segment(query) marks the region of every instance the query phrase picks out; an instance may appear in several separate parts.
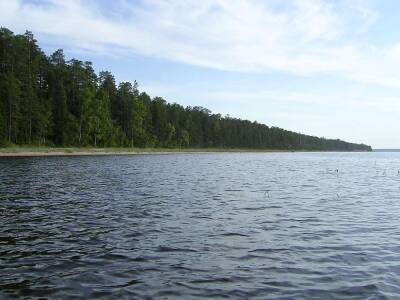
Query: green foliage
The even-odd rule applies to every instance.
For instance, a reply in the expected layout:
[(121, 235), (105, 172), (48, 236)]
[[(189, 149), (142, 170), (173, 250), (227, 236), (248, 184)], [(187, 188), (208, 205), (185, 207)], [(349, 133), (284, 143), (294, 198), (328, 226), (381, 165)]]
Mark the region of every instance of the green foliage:
[(63, 83), (61, 82), (55, 83), (55, 87), (53, 90), (54, 112), (53, 111), (54, 117), (54, 138), (53, 136), (54, 142), (58, 145), (66, 145), (68, 140), (67, 135), (67, 131), (69, 119), (69, 114), (67, 104), (67, 99)]
[(233, 148), (311, 150), (371, 150), (370, 146), (348, 143), (338, 140), (331, 140), (304, 135), (257, 123), (214, 114), (202, 107), (184, 107), (176, 103), (172, 104), (159, 97), (152, 98), (144, 92), (139, 92), (138, 83), (120, 82), (117, 87), (112, 73), (105, 71), (95, 74), (91, 62), (84, 62), (74, 59), (66, 61), (63, 51), (59, 49), (48, 57), (39, 48), (31, 32), (16, 36), (8, 29), (0, 28), (0, 145), (7, 145), (35, 144), (53, 146), (129, 147), (205, 148)]
[(1, 130), (2, 131), (1, 135), (4, 143), (4, 138), (9, 144), (14, 143), (16, 144), (20, 141), (22, 141), (22, 135), (20, 131), (21, 116), (20, 109), (21, 105), (20, 100), (20, 85), (18, 81), (12, 73), (8, 73), (6, 74), (0, 74), (0, 95), (1, 103), (1, 119), (2, 123)]

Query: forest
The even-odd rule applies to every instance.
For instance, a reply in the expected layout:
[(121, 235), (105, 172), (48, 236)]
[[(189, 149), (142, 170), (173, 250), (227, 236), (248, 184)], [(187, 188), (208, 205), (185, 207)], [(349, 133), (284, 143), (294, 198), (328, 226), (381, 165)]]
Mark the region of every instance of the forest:
[(213, 113), (208, 109), (201, 107), (184, 107), (176, 103), (170, 103), (160, 97), (151, 98), (145, 91), (139, 91), (138, 82), (117, 82), (110, 71), (95, 72), (91, 62), (72, 59), (67, 61), (61, 48), (48, 56), (40, 49), (32, 33), (27, 31), (23, 34), (15, 34), (6, 28), (0, 28), (0, 143), (2, 147), (24, 145), (58, 147), (143, 147), (166, 148), (222, 148), (302, 150), (370, 151), (372, 147), (362, 144), (355, 144), (336, 139), (327, 139), (302, 134), (258, 123)]

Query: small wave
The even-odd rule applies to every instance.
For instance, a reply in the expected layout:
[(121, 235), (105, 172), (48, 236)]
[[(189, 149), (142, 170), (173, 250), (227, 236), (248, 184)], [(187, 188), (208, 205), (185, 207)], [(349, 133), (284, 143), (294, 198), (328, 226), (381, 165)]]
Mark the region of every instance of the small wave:
[(257, 253), (274, 253), (286, 251), (287, 251), (291, 250), (287, 248), (260, 248), (258, 249), (251, 250), (248, 252), (254, 253), (252, 252)]
[(346, 295), (359, 295), (365, 293), (369, 293), (380, 290), (379, 289), (378, 286), (374, 284), (364, 284), (366, 285), (355, 286), (339, 289), (335, 292), (338, 293), (340, 293)]
[(185, 266), (179, 265), (172, 265), (171, 267), (176, 270), (188, 271), (193, 273), (202, 272), (209, 272), (209, 270), (203, 269), (193, 268)]
[(125, 283), (122, 284), (110, 285), (104, 287), (111, 288), (123, 288), (128, 287), (134, 285), (141, 284), (144, 282), (139, 280), (134, 279), (132, 280), (131, 280)]
[(213, 218), (212, 217), (204, 216), (192, 216), (192, 218), (197, 219), (205, 219), (212, 220)]
[(239, 276), (233, 276), (229, 277), (218, 277), (206, 279), (202, 279), (194, 280), (190, 281), (190, 283), (195, 284), (201, 284), (220, 283), (227, 283), (242, 282), (251, 281), (251, 278), (247, 277)]
[(239, 237), (248, 237), (250, 236), (245, 234), (233, 232), (229, 232), (227, 233), (223, 233), (219, 234), (219, 236), (232, 237), (236, 236)]
[(180, 248), (165, 246), (159, 246), (156, 251), (159, 252), (196, 252), (198, 251), (193, 249), (187, 248)]
[(136, 256), (138, 257), (130, 258), (130, 260), (137, 262), (146, 262), (153, 261), (157, 259), (159, 259), (159, 257), (153, 256)]
[(262, 206), (260, 207), (248, 207), (240, 208), (240, 210), (256, 211), (260, 210), (264, 210), (272, 207)]
[(240, 261), (247, 261), (257, 259), (263, 259), (263, 256), (248, 254), (243, 256), (237, 257), (236, 257), (233, 259)]
[(164, 299), (165, 296), (167, 300), (170, 297), (181, 297), (182, 295), (182, 293), (178, 291), (174, 290), (162, 290), (164, 291), (160, 291), (155, 294), (155, 297), (158, 298), (160, 297)]
[(100, 255), (100, 259), (113, 260), (113, 261), (118, 260), (127, 260), (128, 258), (127, 256), (119, 254), (108, 253), (106, 254), (105, 254), (101, 256)]

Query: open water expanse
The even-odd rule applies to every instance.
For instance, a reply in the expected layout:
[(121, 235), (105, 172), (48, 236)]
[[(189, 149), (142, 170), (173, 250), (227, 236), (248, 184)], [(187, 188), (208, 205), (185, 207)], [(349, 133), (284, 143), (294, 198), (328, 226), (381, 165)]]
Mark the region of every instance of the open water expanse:
[(45, 298), (166, 299), (400, 299), (400, 153), (209, 153), (205, 154), (15, 158), (0, 158), (0, 299)]

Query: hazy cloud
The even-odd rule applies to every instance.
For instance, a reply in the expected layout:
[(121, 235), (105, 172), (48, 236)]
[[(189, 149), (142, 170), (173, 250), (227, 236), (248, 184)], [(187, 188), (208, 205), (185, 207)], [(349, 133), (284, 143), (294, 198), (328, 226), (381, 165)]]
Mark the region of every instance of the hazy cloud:
[(58, 38), (63, 45), (74, 49), (87, 50), (116, 55), (127, 54), (132, 52), (210, 68), (247, 72), (261, 72), (274, 70), (302, 75), (306, 74), (323, 73), (335, 74), (353, 80), (382, 85), (400, 86), (400, 76), (396, 69), (399, 64), (399, 44), (384, 49), (362, 42), (361, 36), (379, 17), (364, 1), (294, 0), (288, 1), (234, 0), (172, 1), (151, 0), (135, 1), (113, 1), (111, 8), (107, 2), (75, 0), (68, 1), (54, 0), (42, 1), (0, 0), (0, 17), (4, 25), (19, 31), (29, 29), (45, 37)]

